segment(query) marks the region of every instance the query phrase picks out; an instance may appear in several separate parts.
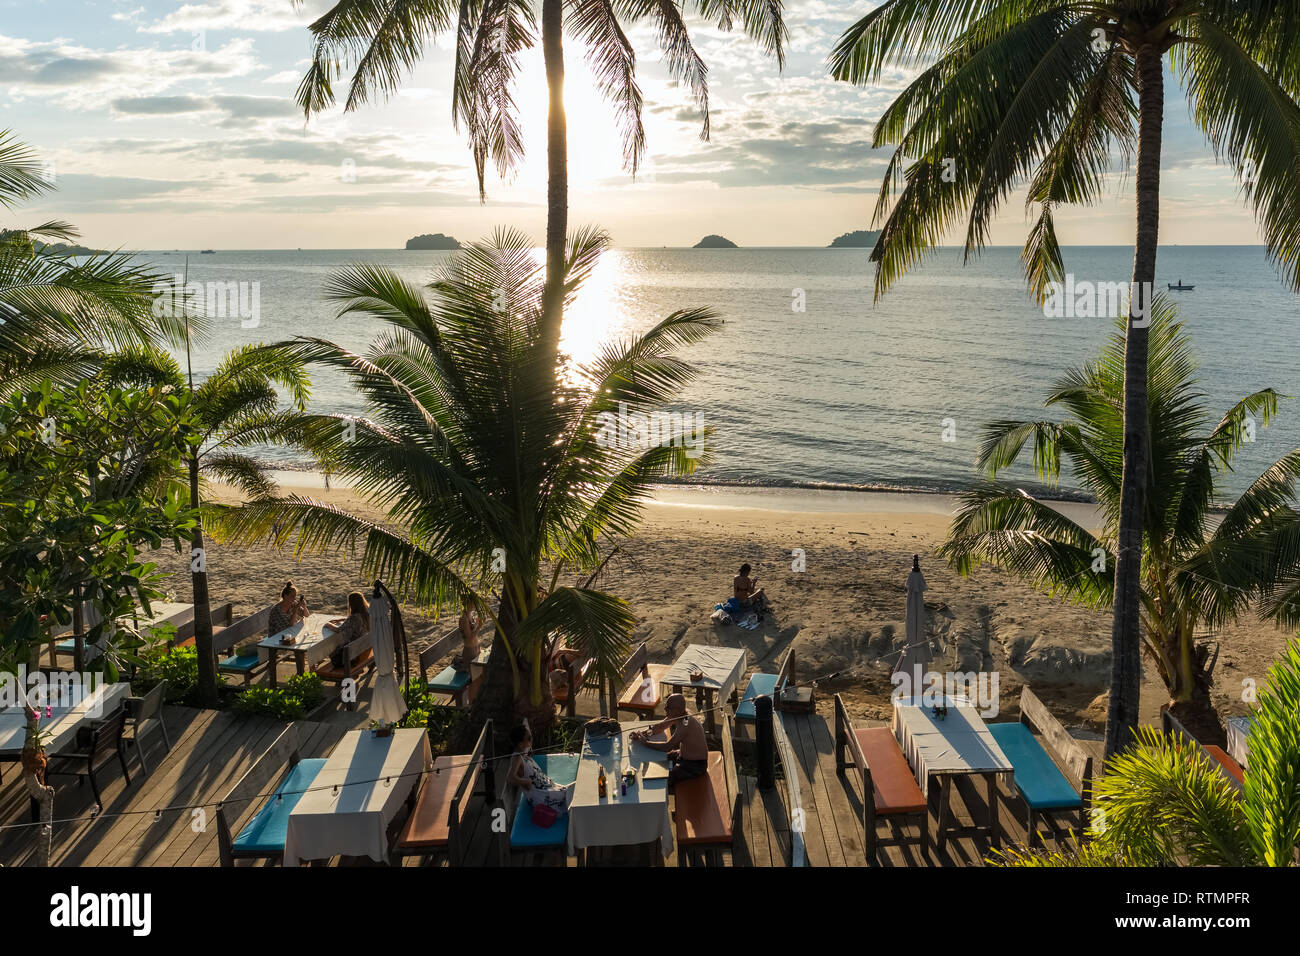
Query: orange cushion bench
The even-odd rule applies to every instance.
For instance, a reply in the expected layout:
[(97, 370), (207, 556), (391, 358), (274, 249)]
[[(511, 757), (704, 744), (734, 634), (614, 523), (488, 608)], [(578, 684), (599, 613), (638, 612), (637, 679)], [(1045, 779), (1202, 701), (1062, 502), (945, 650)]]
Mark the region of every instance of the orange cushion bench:
[(661, 700), (661, 681), (671, 668), (671, 664), (647, 664), (645, 674), (639, 672), (618, 698), (616, 709), (651, 715), (655, 713)]
[(453, 795), (469, 769), (469, 765), (465, 757), (440, 756), (434, 763), (433, 770), (426, 775), (415, 805), (404, 826), (399, 841), (399, 847), (404, 851), (429, 850), (447, 847), (451, 831), (449, 817)]
[[(919, 844), (923, 857), (929, 859), (928, 830), (928, 806), (907, 760), (890, 728), (853, 728), (841, 695), (834, 695), (835, 722), (835, 753), (837, 773), (842, 776), (849, 765), (859, 772), (863, 791), (862, 818), (868, 862), (874, 862), (878, 846), (886, 844), (896, 845)], [(884, 839), (877, 836), (876, 823), (880, 816), (906, 818), (915, 816), (918, 832), (917, 837), (898, 836)]]
[(732, 808), (728, 801), (724, 756), (722, 752), (710, 751), (708, 755), (708, 774), (696, 778), (676, 783), (673, 792), (675, 802), (676, 836), (679, 845), (730, 844), (733, 834)]

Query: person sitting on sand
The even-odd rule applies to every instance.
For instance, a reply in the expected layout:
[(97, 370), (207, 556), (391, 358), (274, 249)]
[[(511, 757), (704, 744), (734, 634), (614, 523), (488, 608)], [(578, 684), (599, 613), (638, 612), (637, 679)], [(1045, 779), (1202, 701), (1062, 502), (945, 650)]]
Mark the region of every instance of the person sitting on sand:
[(370, 616), (367, 602), (361, 592), (351, 592), (348, 597), (349, 615), (345, 618), (332, 619), (328, 624), (337, 629), (338, 647), (330, 654), (330, 663), (336, 668), (342, 669), (344, 665), (343, 646), (368, 633), (370, 628)]
[(751, 566), (746, 562), (739, 568), (739, 574), (733, 579), (733, 590), (736, 601), (743, 607), (761, 612), (767, 605), (765, 591), (757, 586), (757, 578), (750, 576)]
[(284, 585), (279, 602), (272, 607), (268, 619), (267, 637), (276, 635), (288, 629), (307, 617), (309, 612), (305, 600), (300, 596), (297, 589), (290, 580)]
[[(682, 694), (676, 693), (669, 696), (665, 702), (666, 719), (645, 730), (632, 732), (631, 738), (652, 749), (666, 752), (673, 763), (668, 779), (669, 791), (676, 782), (703, 776), (708, 772), (708, 745), (704, 729), (697, 717), (688, 713), (686, 699)], [(647, 739), (662, 730), (669, 730), (669, 738), (662, 743)]]
[(482, 617), (469, 595), (465, 593), (462, 597), (462, 613), (459, 618), (458, 627), (462, 640), (462, 650), (452, 661), (453, 668), (458, 671), (468, 671), (471, 665), (478, 657), (480, 650), (479, 630), (482, 625)]
[(512, 729), (510, 739), (513, 750), (508, 771), (508, 783), (517, 788), (521, 795), (532, 804), (549, 806), (559, 812), (566, 811), (572, 798), (574, 785), (562, 786), (550, 779), (533, 758), (531, 750), (532, 742), (531, 732), (526, 722)]

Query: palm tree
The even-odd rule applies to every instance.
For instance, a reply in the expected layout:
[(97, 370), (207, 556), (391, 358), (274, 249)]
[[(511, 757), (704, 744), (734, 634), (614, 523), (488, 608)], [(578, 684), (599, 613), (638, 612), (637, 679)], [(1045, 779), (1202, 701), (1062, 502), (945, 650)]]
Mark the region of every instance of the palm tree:
[[(184, 328), (174, 317), (155, 315), (153, 290), (159, 277), (126, 254), (112, 253), (78, 257), (37, 251), (37, 237), (70, 241), (77, 239), (77, 231), (66, 222), (52, 221), (34, 227), (7, 229), (0, 232), (0, 376), (11, 391), (25, 391), (46, 378), (66, 384), (93, 373), (111, 350), (140, 345), (160, 339), (179, 343)], [(6, 209), (51, 189), (35, 153), (5, 130), (0, 132), (0, 205)]]
[[(298, 100), (308, 117), (334, 103), (334, 85), (346, 60), (354, 67), (344, 108), (351, 111), (376, 95), (391, 95), (439, 32), (455, 27), (456, 45), (452, 113), (454, 122), (465, 129), (476, 168), (481, 199), (485, 194), (485, 168), (490, 158), (502, 178), (511, 174), (524, 155), (513, 92), (521, 55), (537, 42), (538, 0), (342, 0), (311, 25), (315, 45), (312, 62), (298, 89)], [(694, 47), (686, 21), (687, 9), (727, 31), (736, 23), (783, 67), (787, 32), (780, 0), (540, 0), (540, 31), (548, 93), (547, 277), (543, 313), (543, 340), (550, 355), (557, 353), (561, 329), (568, 205), (566, 120), (563, 100), (565, 31), (582, 43), (600, 91), (613, 103), (621, 130), (625, 166), (635, 175), (644, 156), (643, 99), (636, 77), (636, 54), (624, 28), (647, 23), (653, 27), (672, 77), (690, 90), (702, 117), (701, 139), (709, 136), (708, 67)], [(540, 371), (554, 373), (553, 363)]]
[(1300, 842), (1300, 654), (1300, 641), (1292, 640), (1282, 658), (1270, 670), (1268, 686), (1259, 694), (1248, 739), (1250, 765), (1240, 795), (1197, 743), (1160, 735), (1151, 727), (1140, 728), (1136, 747), (1111, 759), (1106, 775), (1094, 782), (1094, 819), (1087, 844), (1055, 851), (1010, 849), (992, 862), (1014, 866), (1294, 866), (1296, 847)]
[[(1223, 733), (1208, 696), (1215, 656), (1203, 638), (1257, 605), (1259, 599), (1296, 575), (1300, 560), (1288, 547), (1297, 527), (1295, 481), (1300, 472), (1300, 448), (1266, 469), (1215, 522), (1220, 477), (1232, 471), (1235, 453), (1254, 437), (1254, 419), (1266, 425), (1276, 413), (1279, 394), (1267, 388), (1242, 398), (1216, 420), (1210, 417), (1196, 390), (1189, 338), (1164, 297), (1157, 298), (1152, 314), (1147, 388), (1151, 433), (1151, 494), (1146, 498), (1142, 596), (1142, 646), (1167, 687), (1176, 716), (1205, 739), (1221, 741)], [(941, 552), (960, 573), (970, 574), (983, 562), (993, 562), (1038, 588), (1098, 608), (1113, 600), (1114, 578), (1107, 574), (1121, 532), (1125, 341), (1123, 322), (1097, 360), (1067, 373), (1043, 403), (1066, 411), (1063, 420), (999, 421), (985, 427), (977, 462), (991, 480), (966, 492)], [(1102, 527), (1097, 535), (1019, 487), (993, 480), (1029, 452), (1038, 477), (1057, 482), (1064, 458), (1076, 479), (1098, 502)]]
[[(204, 478), (214, 478), (232, 485), (251, 498), (271, 496), (276, 489), (267, 465), (245, 452), (247, 446), (276, 442), (293, 429), (309, 395), (309, 381), (301, 363), (279, 352), (250, 345), (235, 349), (223, 357), (214, 370), (196, 386), (192, 369), (184, 373), (172, 355), (157, 349), (133, 349), (111, 356), (102, 376), (108, 381), (163, 386), (175, 392), (188, 391), (194, 433), (185, 462), (189, 502), (198, 517), (190, 534), (192, 587), (199, 696), (206, 706), (218, 705), (217, 678), (202, 519), (201, 489)], [(278, 386), (287, 392), (292, 409), (281, 410)], [(181, 302), (179, 307), (189, 309), (189, 302)]]
[[(1026, 205), (1039, 213), (1021, 253), (1031, 288), (1040, 301), (1065, 272), (1052, 218), (1058, 204), (1097, 203), (1116, 152), (1126, 162), (1136, 152), (1136, 239), (1132, 289), (1153, 289), (1158, 241), (1160, 169), (1166, 60), (1185, 86), (1195, 120), (1210, 140), (1216, 156), (1243, 171), (1243, 191), (1261, 222), (1269, 250), (1291, 286), (1300, 291), (1300, 186), (1293, 171), (1300, 165), (1300, 23), (1293, 0), (888, 0), (846, 30), (831, 55), (833, 76), (859, 84), (878, 82), (885, 65), (924, 69), (888, 107), (875, 128), (873, 146), (898, 145), (884, 175), (875, 214), (884, 226), (873, 251), (877, 296), (942, 240), (969, 208), (963, 245), (967, 258), (984, 248), (995, 213), (1014, 188), (1027, 185)], [(1148, 335), (1142, 308), (1150, 294), (1131, 302), (1125, 366), (1123, 466), (1113, 612), (1113, 669), (1106, 737), (1107, 756), (1126, 744), (1137, 722), (1140, 675), (1141, 551), (1151, 471), (1146, 398)]]
[[(525, 235), (507, 230), (452, 257), (429, 286), (433, 301), (389, 270), (362, 264), (333, 275), (327, 291), (340, 313), (381, 319), (389, 327), (362, 356), (320, 339), (301, 337), (275, 347), (295, 358), (344, 370), (366, 401), (370, 417), (303, 415), (297, 438), (366, 499), (383, 520), (371, 520), (300, 495), (259, 500), (224, 514), (215, 533), (239, 541), (295, 542), (297, 553), (335, 548), (359, 549), (365, 574), (385, 578), (394, 594), (438, 612), (470, 602), (489, 613), (496, 631), (476, 712), (506, 728), (518, 713), (529, 716), (535, 731), (550, 725), (554, 713), (545, 664), (558, 638), (595, 658), (595, 673), (612, 677), (623, 656), (633, 618), (624, 600), (590, 587), (602, 566), (602, 542), (632, 533), (653, 480), (690, 472), (706, 458), (670, 434), (670, 445), (626, 441), (607, 428), (611, 416), (653, 413), (674, 399), (694, 370), (672, 352), (697, 342), (720, 325), (711, 311), (679, 310), (631, 341), (607, 345), (592, 363), (572, 368), (557, 390), (537, 378), (537, 368), (550, 368), (554, 358), (542, 332), (544, 280)], [(606, 235), (589, 230), (569, 241), (563, 276), (566, 299), (575, 295), (609, 241)], [(575, 586), (559, 584), (566, 572), (580, 575)]]

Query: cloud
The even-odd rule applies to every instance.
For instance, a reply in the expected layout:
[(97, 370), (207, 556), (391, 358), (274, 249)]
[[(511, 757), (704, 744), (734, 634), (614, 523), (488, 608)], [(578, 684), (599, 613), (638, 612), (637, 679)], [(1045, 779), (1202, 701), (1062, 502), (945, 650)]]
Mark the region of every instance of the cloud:
[(221, 29), (264, 32), (279, 32), (294, 29), (303, 29), (332, 5), (326, 0), (307, 0), (298, 10), (287, 0), (210, 0), (210, 2), (187, 3), (153, 23), (141, 28), (143, 32), (160, 34)]
[(183, 82), (198, 79), (227, 79), (247, 75), (258, 66), (250, 38), (235, 38), (215, 50), (126, 48), (97, 50), (63, 41), (32, 41), (0, 35), (0, 83), (8, 84), (9, 98), (20, 100), (27, 97), (52, 98), (62, 106), (79, 109), (100, 109), (106, 100), (158, 95)]

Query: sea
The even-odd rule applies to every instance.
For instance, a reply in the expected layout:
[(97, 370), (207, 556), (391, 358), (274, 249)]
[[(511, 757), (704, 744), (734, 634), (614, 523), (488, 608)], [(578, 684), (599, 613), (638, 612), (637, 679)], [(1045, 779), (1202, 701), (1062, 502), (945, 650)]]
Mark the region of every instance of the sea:
[[(604, 341), (628, 338), (680, 308), (708, 307), (722, 316), (723, 329), (686, 355), (700, 370), (676, 407), (712, 425), (715, 463), (691, 479), (692, 484), (846, 490), (956, 493), (978, 480), (974, 459), (985, 422), (1060, 415), (1043, 409), (1042, 400), (1067, 369), (1091, 359), (1117, 327), (1105, 314), (1046, 315), (1028, 294), (1017, 248), (995, 246), (967, 263), (958, 249), (942, 249), (877, 300), (867, 249), (755, 248), (724, 250), (621, 248), (609, 250), (566, 319), (562, 347), (578, 361), (593, 356)], [(1159, 251), (1157, 291), (1174, 282), (1196, 286), (1192, 291), (1170, 292), (1193, 339), (1206, 418), (1212, 426), (1238, 398), (1267, 386), (1300, 397), (1300, 297), (1289, 291), (1261, 247), (1165, 246)], [(142, 253), (157, 270), (201, 283), (240, 284), (257, 317), (214, 316), (210, 333), (192, 349), (195, 374), (206, 374), (231, 347), (311, 335), (362, 351), (380, 330), (381, 323), (338, 314), (322, 293), (331, 272), (356, 261), (383, 265), (422, 285), (454, 252), (392, 250), (219, 250)], [(1260, 427), (1221, 482), (1221, 496), (1236, 496), (1273, 462), (1300, 444), (1300, 401), (1288, 398), (1270, 428)], [(1063, 257), (1074, 284), (1127, 282), (1133, 258), (1129, 247), (1066, 247)], [(339, 372), (315, 369), (312, 409), (364, 415), (364, 406)], [(1056, 486), (1043, 486), (1028, 467), (1016, 467), (1007, 475), (1039, 493), (1068, 499), (1081, 496), (1079, 486), (1068, 473)], [(260, 449), (259, 455), (283, 468), (308, 467), (308, 461), (285, 449)]]

